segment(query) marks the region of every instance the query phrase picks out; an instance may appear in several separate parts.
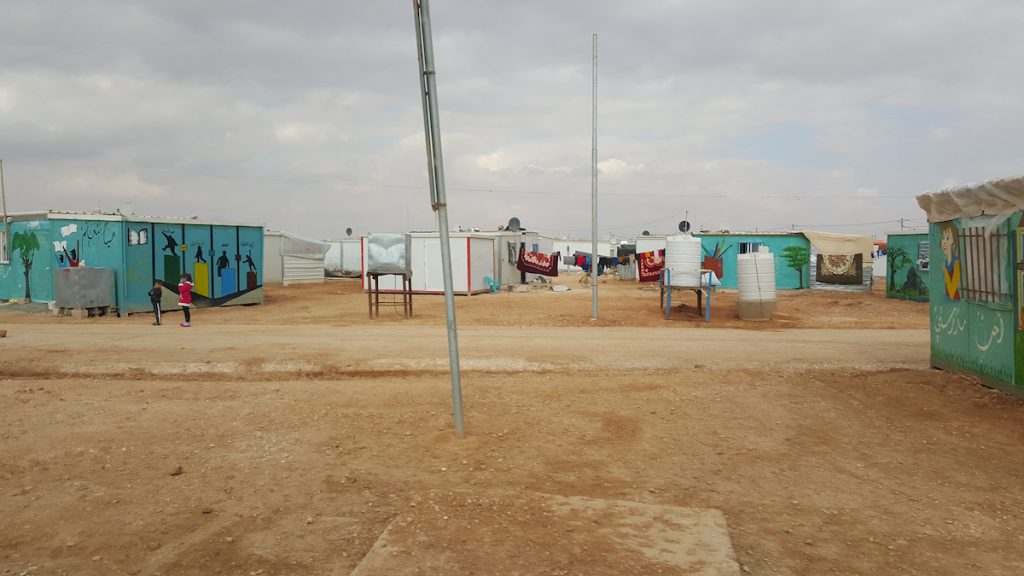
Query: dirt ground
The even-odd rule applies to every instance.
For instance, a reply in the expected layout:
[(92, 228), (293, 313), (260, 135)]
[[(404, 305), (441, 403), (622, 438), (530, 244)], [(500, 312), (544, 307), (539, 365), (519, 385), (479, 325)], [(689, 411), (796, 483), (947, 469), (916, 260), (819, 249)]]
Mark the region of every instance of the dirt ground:
[[(1013, 575), (1024, 574), (1024, 400), (982, 387), (974, 379), (929, 369), (928, 305), (886, 299), (879, 293), (783, 292), (772, 322), (743, 322), (735, 314), (735, 292), (719, 291), (712, 298), (710, 323), (697, 316), (692, 293), (664, 320), (655, 290), (615, 280), (600, 283), (600, 320), (591, 320), (591, 292), (572, 277), (558, 279), (572, 291), (498, 292), (457, 299), (466, 436), (454, 435), (443, 298), (417, 295), (411, 320), (387, 307), (372, 321), (357, 281), (335, 279), (324, 284), (268, 288), (264, 306), (197, 310), (190, 329), (179, 328), (180, 313), (169, 313), (158, 328), (149, 314), (83, 319), (28, 314), (0, 305), (0, 424), (0, 573), (32, 575), (203, 574), (349, 575), (391, 521), (438, 503), (507, 511), (480, 525), (486, 514), (451, 515), (414, 530), (424, 542), (453, 556), (486, 553), (486, 563), (467, 563), (447, 574), (608, 574), (600, 545), (586, 550), (561, 546), (543, 517), (529, 514), (529, 495), (537, 493), (722, 510), (744, 574)], [(416, 556), (396, 558), (397, 574), (418, 573)], [(638, 565), (634, 574), (658, 573), (658, 567)]]

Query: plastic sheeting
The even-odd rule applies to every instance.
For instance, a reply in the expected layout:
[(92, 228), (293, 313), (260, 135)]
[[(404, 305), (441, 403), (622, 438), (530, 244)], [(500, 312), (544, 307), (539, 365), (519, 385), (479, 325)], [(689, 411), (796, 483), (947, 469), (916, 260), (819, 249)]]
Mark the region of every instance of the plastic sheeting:
[(1014, 212), (1024, 209), (1024, 177), (1016, 177), (988, 181), (977, 184), (945, 189), (935, 192), (918, 195), (916, 199), (918, 204), (926, 213), (929, 222), (940, 222), (983, 215), (1003, 216), (1000, 221)]
[(292, 256), (323, 260), (323, 259), (329, 248), (329, 244), (321, 241), (305, 238), (287, 233), (282, 233), (281, 252), (283, 256)]

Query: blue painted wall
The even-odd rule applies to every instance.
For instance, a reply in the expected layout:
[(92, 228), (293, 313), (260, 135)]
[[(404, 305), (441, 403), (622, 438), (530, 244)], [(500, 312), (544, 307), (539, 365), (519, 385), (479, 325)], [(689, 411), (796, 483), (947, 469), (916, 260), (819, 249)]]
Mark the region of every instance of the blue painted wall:
[[(37, 301), (53, 301), (54, 270), (77, 266), (112, 268), (115, 272), (118, 308), (124, 313), (151, 311), (148, 293), (156, 279), (176, 288), (181, 272), (190, 272), (194, 277), (206, 267), (205, 283), (201, 288), (197, 286), (198, 306), (234, 303), (240, 297), (245, 296), (243, 303), (262, 303), (263, 227), (148, 222), (140, 220), (82, 220), (54, 218), (40, 221), (20, 221), (11, 223), (11, 238), (17, 233), (34, 235), (40, 247), (31, 255), (29, 278), (30, 298)], [(25, 270), (19, 250), (12, 250), (10, 264), (0, 264), (0, 299), (26, 298)], [(226, 263), (221, 271), (222, 278), (217, 277), (216, 256), (226, 254)]]
[[(778, 234), (772, 235), (742, 234), (724, 235), (726, 234), (698, 235), (702, 243), (702, 250), (706, 256), (721, 253), (722, 275), (721, 279), (723, 288), (737, 288), (737, 259), (741, 243), (758, 243), (769, 248), (775, 259), (776, 289), (797, 289), (800, 285), (800, 275), (795, 269), (787, 267), (787, 262), (781, 256), (782, 251), (788, 246), (801, 246), (810, 252), (810, 244), (806, 237), (801, 234)], [(802, 271), (803, 278), (802, 287), (809, 287), (809, 266), (805, 266)]]
[[(55, 266), (55, 260), (50, 233), (51, 223), (45, 219), (40, 221), (19, 221), (8, 224), (10, 237), (8, 241), (10, 261), (8, 264), (0, 264), (0, 299), (6, 300), (28, 298), (44, 301), (53, 300), (53, 270)], [(14, 239), (19, 235), (33, 235), (39, 247), (35, 251), (29, 250), (23, 253), (13, 247)], [(23, 257), (29, 261), (27, 282)]]
[(927, 301), (929, 292), (928, 281), (930, 262), (920, 250), (920, 243), (928, 243), (930, 252), (930, 242), (928, 233), (923, 232), (919, 234), (888, 234), (887, 239), (886, 270), (886, 296), (890, 298), (906, 299), (920, 301)]

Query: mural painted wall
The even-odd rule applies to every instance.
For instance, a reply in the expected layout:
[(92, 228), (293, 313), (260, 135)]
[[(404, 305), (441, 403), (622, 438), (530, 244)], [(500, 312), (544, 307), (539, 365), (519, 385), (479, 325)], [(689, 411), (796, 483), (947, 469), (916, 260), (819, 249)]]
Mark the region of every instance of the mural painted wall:
[(0, 265), (0, 299), (8, 300), (15, 299), (29, 299), (45, 301), (53, 299), (53, 262), (50, 256), (50, 221), (10, 222), (10, 236), (9, 247), (10, 263)]
[[(929, 246), (934, 256), (928, 272), (929, 301), (931, 325), (931, 355), (933, 364), (946, 368), (959, 369), (981, 375), (996, 383), (1011, 387), (1022, 380), (1018, 377), (1017, 344), (1017, 287), (1011, 283), (1014, 253), (1012, 243), (1005, 240), (1012, 237), (1008, 222), (992, 226), (992, 221), (984, 219), (964, 219), (932, 224), (929, 231)], [(987, 225), (995, 236), (964, 236), (964, 228), (978, 230)], [(983, 253), (975, 244), (984, 241), (990, 247), (991, 258), (978, 256)], [(987, 282), (980, 280), (986, 261), (991, 262)], [(964, 270), (969, 267), (978, 271), (968, 279)], [(978, 286), (984, 286), (993, 295), (983, 296)]]
[[(148, 267), (140, 262), (140, 270), (161, 282), (166, 286), (176, 288), (183, 272), (191, 273), (195, 287), (193, 305), (199, 307), (262, 302), (262, 239), (263, 231), (260, 227), (153, 223), (151, 237), (157, 240), (149, 245), (150, 263)], [(136, 302), (139, 310), (149, 310), (148, 298)], [(169, 307), (176, 308), (176, 296), (169, 303)]]
[(788, 267), (786, 260), (781, 257), (782, 251), (789, 246), (801, 246), (809, 251), (810, 243), (803, 235), (795, 234), (758, 235), (754, 234), (720, 235), (694, 235), (701, 239), (703, 255), (702, 267), (714, 270), (722, 282), (722, 288), (738, 288), (737, 272), (737, 255), (748, 251), (756, 252), (759, 246), (766, 246), (774, 256), (777, 289), (795, 289), (808, 286), (809, 266), (804, 266), (800, 273), (794, 268)]
[[(36, 301), (54, 301), (54, 270), (83, 266), (109, 268), (115, 271), (117, 305), (121, 312), (143, 312), (151, 310), (148, 293), (156, 279), (175, 290), (182, 272), (192, 273), (196, 285), (194, 305), (198, 307), (262, 302), (263, 231), (261, 227), (170, 223), (93, 219), (53, 218), (37, 221), (16, 221), (11, 223), (11, 263), (0, 265), (0, 299), (29, 298)], [(164, 304), (168, 309), (176, 306), (177, 294), (169, 287), (165, 292)]]
[(930, 245), (928, 232), (918, 234), (890, 234), (887, 239), (886, 270), (886, 297), (907, 299), (927, 302), (929, 293), (928, 278), (930, 266)]

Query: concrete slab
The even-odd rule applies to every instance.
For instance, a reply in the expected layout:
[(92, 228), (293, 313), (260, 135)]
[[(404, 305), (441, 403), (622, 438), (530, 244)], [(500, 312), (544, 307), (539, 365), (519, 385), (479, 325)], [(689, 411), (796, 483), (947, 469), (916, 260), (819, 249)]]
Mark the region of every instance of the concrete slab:
[(511, 576), (606, 575), (736, 576), (740, 574), (723, 515), (718, 510), (675, 507), (630, 502), (537, 494), (483, 494), (467, 492), (446, 492), (427, 494), (392, 520), (351, 576), (410, 575), (475, 575), (498, 574)]

